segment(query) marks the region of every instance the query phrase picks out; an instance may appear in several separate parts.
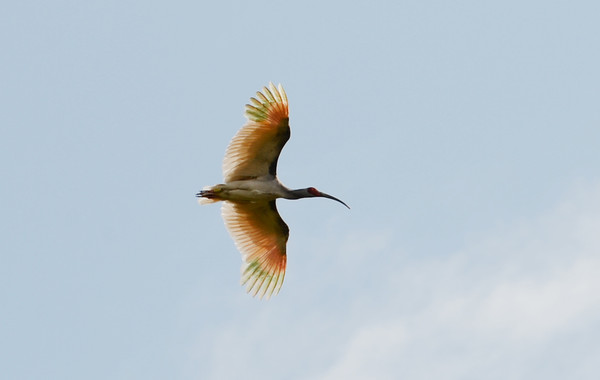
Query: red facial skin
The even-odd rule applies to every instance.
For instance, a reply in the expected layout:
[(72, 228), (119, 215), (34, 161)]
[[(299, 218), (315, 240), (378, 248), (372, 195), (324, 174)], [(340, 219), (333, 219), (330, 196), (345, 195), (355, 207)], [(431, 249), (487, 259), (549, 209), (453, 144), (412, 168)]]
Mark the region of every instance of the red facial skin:
[(309, 193), (315, 196), (320, 196), (321, 194), (317, 189), (313, 187), (309, 187), (307, 190)]

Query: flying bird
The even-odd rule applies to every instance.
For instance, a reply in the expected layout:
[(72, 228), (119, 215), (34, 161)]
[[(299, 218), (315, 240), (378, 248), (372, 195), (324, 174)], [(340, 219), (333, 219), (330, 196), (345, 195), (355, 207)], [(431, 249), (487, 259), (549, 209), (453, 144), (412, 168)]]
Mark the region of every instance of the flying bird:
[(278, 179), (276, 173), (278, 158), (282, 149), (290, 137), (288, 102), (286, 94), (281, 84), (277, 88), (271, 83), (262, 92), (258, 92), (245, 107), (247, 122), (232, 139), (226, 151), (223, 163), (224, 183), (205, 187), (196, 194), (200, 204), (205, 204), (223, 201), (222, 214), (225, 224), (243, 259), (241, 283), (252, 296), (267, 297), (278, 293), (283, 283), (286, 267), (286, 245), (289, 235), (289, 228), (278, 213), (275, 200), (279, 198), (296, 199), (315, 197), (322, 197), (334, 200), (349, 208), (344, 202), (313, 187), (292, 190), (284, 186)]

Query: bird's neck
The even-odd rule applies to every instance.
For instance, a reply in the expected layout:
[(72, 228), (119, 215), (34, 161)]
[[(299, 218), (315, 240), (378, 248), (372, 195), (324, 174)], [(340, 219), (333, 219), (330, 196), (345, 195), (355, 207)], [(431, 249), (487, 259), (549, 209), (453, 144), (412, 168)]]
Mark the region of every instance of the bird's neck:
[(288, 199), (299, 199), (308, 197), (312, 196), (308, 193), (307, 189), (296, 189), (294, 190), (290, 190), (285, 198)]

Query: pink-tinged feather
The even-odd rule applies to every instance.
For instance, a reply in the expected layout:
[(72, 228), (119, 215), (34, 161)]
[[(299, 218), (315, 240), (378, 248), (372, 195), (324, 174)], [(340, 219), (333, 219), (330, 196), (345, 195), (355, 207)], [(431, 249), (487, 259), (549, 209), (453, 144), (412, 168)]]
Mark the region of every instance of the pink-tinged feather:
[(254, 296), (267, 297), (278, 293), (282, 285), (285, 274), (286, 262), (286, 245), (290, 231), (277, 212), (274, 201), (252, 202), (238, 202), (224, 201), (222, 209), (222, 215), (228, 230), (238, 249), (242, 254), (243, 263), (242, 270), (242, 284), (246, 286), (246, 291)]
[(223, 164), (223, 173), (225, 182), (249, 179), (275, 175), (277, 160), (281, 150), (289, 138), (290, 134), (289, 125), (289, 113), (287, 97), (281, 84), (278, 89), (271, 83), (270, 88), (264, 87), (262, 92), (257, 92), (256, 98), (250, 98), (250, 104), (246, 105), (246, 116), (248, 121), (235, 135), (227, 148)]

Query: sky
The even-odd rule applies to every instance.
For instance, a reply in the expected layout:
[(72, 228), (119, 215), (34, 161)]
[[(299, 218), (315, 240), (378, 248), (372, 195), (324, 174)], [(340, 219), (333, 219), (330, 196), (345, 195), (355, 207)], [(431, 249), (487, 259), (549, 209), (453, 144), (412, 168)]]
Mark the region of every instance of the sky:
[[(3, 3), (0, 13), (0, 168), (0, 368), (7, 379), (436, 379), (596, 379), (600, 369), (600, 124), (600, 4), (596, 1), (372, 1), (368, 2), (186, 1), (24, 1)], [(347, 202), (352, 210), (325, 199), (278, 201), (279, 212), (290, 227), (287, 275), (280, 294), (267, 301), (248, 296), (239, 283), (241, 259), (221, 220), (219, 205), (198, 206), (194, 194), (204, 186), (222, 182), (221, 164), (227, 143), (244, 122), (243, 105), (268, 82), (282, 83), (289, 98), (292, 136), (278, 161), (280, 181), (292, 188), (314, 186)]]

